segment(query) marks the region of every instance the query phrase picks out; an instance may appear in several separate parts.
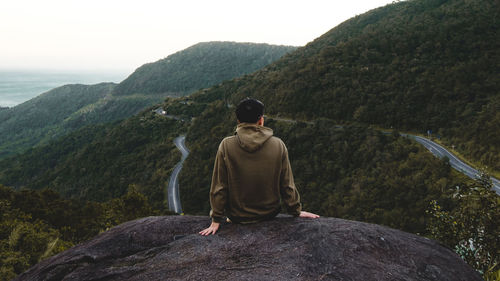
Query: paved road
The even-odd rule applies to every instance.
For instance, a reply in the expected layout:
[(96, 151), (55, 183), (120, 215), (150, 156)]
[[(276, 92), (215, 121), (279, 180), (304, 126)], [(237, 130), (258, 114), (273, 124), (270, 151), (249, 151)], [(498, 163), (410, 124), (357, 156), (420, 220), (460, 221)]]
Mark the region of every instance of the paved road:
[[(471, 167), (459, 159), (453, 154), (438, 144), (428, 139), (418, 136), (407, 134), (401, 133), (402, 136), (410, 137), (428, 149), (432, 153), (436, 156), (440, 158), (447, 157), (451, 166), (455, 169), (463, 173), (467, 176), (473, 179), (478, 178), (479, 172), (475, 169)], [(492, 176), (491, 178), (492, 182), (494, 191), (500, 196), (500, 181)], [(289, 118), (273, 117), (269, 116), (268, 118), (280, 121), (292, 123), (296, 123), (298, 121)], [(314, 122), (307, 121), (308, 124), (312, 124)], [(342, 128), (342, 126), (334, 126), (337, 128)], [(383, 132), (389, 134), (392, 132)]]
[[(267, 118), (274, 120), (290, 123), (297, 123), (297, 120), (286, 118), (279, 117), (267, 116)], [(301, 122), (312, 125), (313, 124), (315, 123), (311, 121), (301, 121)]]
[[(463, 173), (469, 177), (474, 179), (479, 177), (479, 172), (462, 161), (450, 152), (438, 144), (428, 139), (418, 136), (411, 135), (405, 134), (400, 135), (406, 136), (412, 138), (424, 146), (432, 153), (436, 156), (440, 158), (447, 157), (451, 166), (455, 169)], [(496, 193), (500, 195), (500, 182), (498, 179), (491, 177), (492, 182), (493, 184), (493, 188)]]
[(179, 185), (178, 176), (182, 168), (183, 163), (187, 157), (189, 153), (188, 149), (185, 146), (185, 136), (180, 136), (174, 139), (174, 143), (179, 150), (181, 151), (182, 155), (181, 159), (175, 167), (170, 177), (169, 182), (167, 189), (168, 197), (169, 210), (176, 212), (174, 213), (183, 214), (182, 210), (179, 193)]

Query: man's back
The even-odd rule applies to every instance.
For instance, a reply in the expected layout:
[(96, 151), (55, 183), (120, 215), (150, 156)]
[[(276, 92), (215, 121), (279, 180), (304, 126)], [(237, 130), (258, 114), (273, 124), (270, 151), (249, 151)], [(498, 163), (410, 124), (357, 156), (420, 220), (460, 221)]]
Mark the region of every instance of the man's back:
[[(290, 166), (286, 147), (280, 139), (272, 136), (272, 129), (254, 124), (242, 123), (237, 126), (236, 135), (224, 139), (219, 146), (212, 182), (211, 199), (212, 206), (219, 205), (218, 198), (228, 202), (223, 210), (213, 209), (212, 216), (222, 216), (223, 212), (232, 220), (236, 222), (243, 222), (256, 221), (273, 217), (280, 212), (280, 194), (287, 206), (288, 212), (294, 215), (300, 215), (300, 199), (294, 185), (292, 172)], [(220, 177), (216, 176), (219, 170), (226, 171), (226, 175)], [(218, 196), (220, 192), (226, 192), (227, 195)]]

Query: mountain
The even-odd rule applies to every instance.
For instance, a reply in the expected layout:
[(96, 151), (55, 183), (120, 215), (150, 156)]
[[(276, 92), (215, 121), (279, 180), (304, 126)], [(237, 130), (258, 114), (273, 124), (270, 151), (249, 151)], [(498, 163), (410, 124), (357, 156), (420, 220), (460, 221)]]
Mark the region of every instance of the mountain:
[(0, 110), (0, 158), (3, 158), (14, 153), (23, 151), (30, 147), (56, 139), (62, 135), (66, 129), (62, 129), (61, 126), (70, 124), (69, 120), (79, 112), (83, 112), (90, 109), (89, 105), (94, 104), (106, 98), (116, 84), (112, 83), (101, 83), (94, 85), (68, 85), (62, 86), (40, 95), (30, 100), (12, 108)]
[(327, 118), (340, 122), (357, 122), (423, 134), (430, 130), (445, 143), (456, 148), (463, 155), (495, 171), (500, 171), (500, 132), (500, 105), (499, 84), (500, 39), (498, 35), (500, 10), (498, 1), (428, 0), (404, 1), (376, 9), (355, 17), (341, 24), (302, 48), (258, 72), (240, 79), (227, 82), (206, 92), (205, 101), (223, 99), (233, 105), (247, 95), (261, 99), (266, 105), (268, 114), (307, 120)]
[(201, 237), (197, 232), (207, 225), (208, 217), (171, 216), (167, 217), (150, 217), (128, 222), (99, 235), (94, 239), (39, 263), (13, 280), (206, 280), (356, 280), (469, 281), (483, 280), (478, 274), (454, 253), (435, 241), (381, 226), (332, 218), (307, 219), (283, 217), (257, 224), (247, 225), (225, 224), (215, 236)]
[(104, 83), (93, 85), (66, 85), (52, 90), (13, 108), (0, 110), (0, 159), (24, 151), (29, 148), (42, 144), (87, 125), (104, 123), (127, 118), (154, 104), (162, 101), (169, 96), (185, 95), (195, 90), (217, 84), (225, 80), (253, 72), (295, 49), (295, 47), (263, 44), (224, 42), (209, 42), (198, 44), (153, 63), (147, 64), (139, 68), (120, 84)]
[(181, 157), (172, 141), (183, 127), (182, 123), (166, 118), (147, 109), (142, 115), (132, 117), (126, 120), (104, 125), (94, 125), (83, 128), (48, 144), (29, 150), (23, 154), (0, 161), (0, 174), (1, 182), (5, 185), (18, 188), (41, 189), (48, 187), (66, 197), (71, 198), (98, 201), (104, 201), (119, 197), (126, 193), (130, 185), (135, 185), (138, 190), (149, 198), (152, 205), (159, 210), (163, 209), (166, 184), (172, 168)]
[(188, 94), (199, 89), (218, 84), (218, 83), (253, 72), (275, 61), (287, 53), (293, 51), (297, 47), (287, 46), (277, 46), (265, 44), (226, 42), (207, 42), (200, 43), (153, 63), (143, 65), (115, 88), (114, 95), (128, 95), (138, 93), (148, 94), (161, 93), (170, 96), (180, 96)]

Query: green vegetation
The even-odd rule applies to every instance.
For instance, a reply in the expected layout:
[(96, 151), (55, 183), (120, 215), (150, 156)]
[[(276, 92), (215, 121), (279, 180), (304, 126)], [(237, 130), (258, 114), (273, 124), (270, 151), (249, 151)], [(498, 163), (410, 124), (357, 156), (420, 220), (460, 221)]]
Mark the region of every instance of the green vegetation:
[(154, 63), (144, 64), (125, 80), (118, 85), (114, 91), (114, 95), (127, 95), (137, 93), (151, 94), (156, 93), (163, 93), (169, 96), (180, 96), (189, 94), (201, 88), (205, 88), (236, 77), (253, 72), (275, 61), (288, 52), (294, 51), (297, 47), (287, 46), (277, 46), (265, 44), (226, 42), (207, 42), (197, 44), (167, 57)]
[[(492, 186), (489, 176), (483, 174), (481, 178), (472, 184), (457, 186), (457, 191), (444, 201), (436, 200), (432, 200), (428, 211), (431, 216), (431, 220), (428, 227), (432, 237), (442, 242), (449, 247), (453, 249), (466, 261), (473, 267), (484, 274), (485, 280), (499, 280), (500, 274), (500, 241), (497, 236), (500, 232), (500, 224), (497, 223), (500, 219), (500, 198), (496, 193), (491, 190)], [(450, 201), (454, 204), (453, 208), (450, 207)], [(443, 203), (447, 205), (443, 207), (439, 204)]]
[(225, 83), (208, 91), (206, 99), (224, 99), (231, 104), (235, 104), (248, 94), (265, 102), (269, 114), (286, 116), (299, 119), (329, 118), (338, 122), (360, 122), (403, 131), (424, 132), (430, 130), (440, 135), (447, 143), (454, 144), (464, 156), (474, 159), (493, 170), (500, 171), (499, 123), (499, 106), (498, 87), (500, 80), (497, 61), (500, 61), (499, 8), (499, 1), (429, 0), (414, 0), (401, 2), (376, 9), (347, 21), (305, 46), (257, 72)]
[(141, 114), (120, 122), (107, 125), (101, 125), (86, 127), (47, 145), (33, 149), (22, 155), (0, 161), (0, 182), (6, 185), (18, 188), (42, 189), (47, 187), (57, 191), (62, 195), (66, 197), (98, 201), (102, 201), (116, 198), (125, 194), (129, 185), (134, 184), (141, 193), (146, 194), (153, 207), (158, 210), (164, 210), (165, 188), (171, 171), (180, 158), (180, 154), (173, 143), (173, 140), (183, 128), (183, 124), (147, 110)]
[(16, 191), (0, 185), (0, 280), (10, 280), (36, 263), (48, 257), (93, 237), (99, 233), (123, 222), (140, 217), (161, 214), (157, 211), (153, 211), (146, 197), (137, 191), (134, 186), (130, 186), (128, 192), (122, 196), (104, 203), (98, 203), (64, 199), (53, 191), (46, 189), (39, 191), (28, 190)]
[(52, 90), (17, 106), (0, 111), (0, 159), (44, 142), (56, 139), (65, 133), (68, 128), (62, 128), (65, 119), (75, 112), (90, 104), (92, 104), (105, 97), (116, 85), (112, 83), (103, 83), (91, 86), (83, 85), (67, 85)]
[(286, 53), (295, 49), (294, 47), (260, 44), (225, 42), (209, 42), (198, 44), (153, 63), (149, 63), (139, 68), (120, 84), (104, 83), (93, 85), (67, 85), (52, 90), (13, 108), (0, 110), (0, 159), (19, 153), (38, 145), (45, 144), (62, 136), (88, 125), (110, 122), (130, 117), (148, 107), (160, 102), (169, 96), (185, 95), (195, 90), (213, 85), (238, 76), (252, 72), (278, 59)]
[(446, 145), (450, 146), (455, 145), (456, 149), (469, 159), (473, 159), (483, 165), (481, 168), (488, 170), (495, 176), (499, 177), (500, 173), (500, 142), (500, 111), (500, 96), (497, 89), (497, 95), (491, 99), (491, 102), (483, 106), (471, 123), (466, 123), (465, 121), (463, 125), (449, 130), (451, 136), (443, 139)]

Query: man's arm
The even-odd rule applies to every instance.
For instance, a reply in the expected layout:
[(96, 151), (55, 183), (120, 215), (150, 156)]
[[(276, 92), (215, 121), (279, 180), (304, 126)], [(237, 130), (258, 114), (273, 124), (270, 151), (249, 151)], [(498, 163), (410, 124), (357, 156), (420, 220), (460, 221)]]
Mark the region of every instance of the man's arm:
[(222, 150), (223, 142), (221, 142), (218, 149), (215, 161), (210, 192), (210, 200), (211, 208), (210, 215), (212, 219), (211, 226), (199, 232), (202, 236), (203, 235), (215, 234), (223, 220), (224, 212), (224, 208), (226, 204), (227, 198), (227, 191), (228, 183), (226, 166), (224, 161), (223, 148)]
[(288, 156), (288, 152), (285, 145), (284, 148), (284, 154), (282, 160), (282, 169), (280, 177), (280, 191), (281, 197), (287, 209), (288, 213), (293, 215), (305, 218), (317, 218), (320, 216), (313, 213), (302, 211), (301, 207), (300, 198), (298, 191), (295, 186), (294, 181), (293, 175), (291, 167)]
[(286, 207), (288, 213), (295, 216), (299, 216), (301, 211), (300, 196), (295, 186), (294, 181), (293, 175), (291, 167), (288, 156), (288, 152), (285, 145), (283, 144), (284, 151), (282, 157), (282, 166), (280, 176), (280, 192), (282, 200)]

